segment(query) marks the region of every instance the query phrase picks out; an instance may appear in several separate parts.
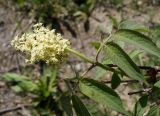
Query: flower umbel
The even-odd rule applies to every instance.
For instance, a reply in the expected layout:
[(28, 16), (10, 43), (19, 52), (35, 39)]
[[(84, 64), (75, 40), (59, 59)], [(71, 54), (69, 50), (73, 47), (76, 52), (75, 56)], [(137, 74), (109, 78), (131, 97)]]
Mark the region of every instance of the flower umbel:
[(49, 64), (55, 64), (59, 63), (63, 61), (66, 56), (67, 58), (67, 53), (66, 48), (69, 48), (70, 46), (70, 42), (66, 39), (65, 39), (60, 35), (62, 34), (57, 33), (56, 35), (55, 30), (49, 30), (49, 29), (44, 27), (41, 23), (39, 23), (33, 26), (33, 32), (25, 33), (20, 37), (16, 36), (11, 42), (11, 44), (15, 49), (23, 52), (27, 54), (29, 58), (25, 60), (27, 60), (27, 62), (32, 63), (42, 61), (44, 61)]

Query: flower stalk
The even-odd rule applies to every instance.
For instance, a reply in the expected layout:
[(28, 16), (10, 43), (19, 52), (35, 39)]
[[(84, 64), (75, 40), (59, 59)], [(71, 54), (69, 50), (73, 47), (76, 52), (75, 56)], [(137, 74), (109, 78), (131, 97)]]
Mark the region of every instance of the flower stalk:
[(90, 63), (94, 65), (94, 66), (98, 66), (106, 70), (111, 70), (109, 71), (115, 72), (115, 69), (111, 67), (107, 66), (105, 66), (105, 65), (101, 63), (96, 61), (96, 62), (90, 58), (88, 58), (84, 55), (70, 48), (66, 48), (66, 51), (70, 52), (76, 55), (77, 56), (78, 56), (85, 61)]
[(70, 48), (66, 48), (66, 51), (70, 52), (78, 56), (85, 61), (90, 63), (94, 64), (94, 60), (91, 59), (86, 57), (86, 56)]

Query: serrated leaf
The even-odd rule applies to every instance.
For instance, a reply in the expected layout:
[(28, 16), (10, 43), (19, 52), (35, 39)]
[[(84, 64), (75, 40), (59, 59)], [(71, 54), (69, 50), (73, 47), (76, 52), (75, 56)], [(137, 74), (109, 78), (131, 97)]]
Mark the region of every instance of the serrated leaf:
[(121, 29), (128, 29), (140, 32), (149, 32), (149, 29), (143, 25), (139, 24), (135, 22), (126, 20), (127, 21), (124, 21), (120, 23), (118, 28)]
[(39, 90), (38, 85), (36, 84), (30, 79), (24, 76), (18, 75), (14, 73), (7, 73), (3, 75), (3, 78), (8, 81), (12, 82), (16, 82), (16, 86), (18, 86), (24, 91), (35, 92)]
[(160, 108), (157, 106), (152, 106), (147, 115), (148, 116), (160, 116)]
[(130, 78), (138, 80), (144, 80), (144, 78), (140, 71), (140, 70), (137, 66), (125, 52), (116, 44), (112, 42), (108, 42), (106, 45), (106, 53), (107, 57), (123, 71), (127, 74)]
[(77, 114), (77, 116), (91, 116), (91, 114), (90, 114), (85, 106), (81, 100), (75, 95), (73, 95), (72, 98), (73, 106)]
[(121, 81), (121, 80), (117, 73), (115, 73), (112, 75), (111, 84), (112, 89), (115, 89), (120, 85)]
[(143, 49), (151, 54), (156, 55), (154, 56), (160, 57), (160, 48), (157, 47), (150, 38), (138, 32), (131, 30), (125, 29), (121, 29), (117, 31), (112, 37), (113, 39), (122, 41), (130, 43), (142, 49)]
[(92, 79), (84, 78), (85, 79), (81, 80), (79, 85), (81, 92), (95, 101), (104, 105), (115, 110), (124, 114), (127, 114), (123, 107), (121, 100), (117, 93), (113, 90), (104, 84)]

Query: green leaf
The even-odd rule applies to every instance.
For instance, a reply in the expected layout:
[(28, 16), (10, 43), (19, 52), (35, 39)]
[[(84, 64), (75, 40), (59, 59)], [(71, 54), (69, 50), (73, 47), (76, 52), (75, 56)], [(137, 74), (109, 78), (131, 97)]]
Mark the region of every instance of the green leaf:
[(121, 81), (121, 80), (117, 73), (114, 73), (112, 76), (111, 85), (112, 89), (115, 89), (120, 85)]
[(71, 97), (66, 95), (62, 95), (60, 99), (60, 103), (63, 111), (65, 112), (67, 116), (73, 116), (71, 102)]
[(11, 87), (11, 88), (13, 91), (19, 93), (24, 91), (21, 89), (22, 88), (16, 85), (14, 86)]
[(138, 55), (142, 53), (142, 51), (138, 50), (132, 50), (129, 54), (130, 58), (133, 59), (138, 56)]
[(147, 115), (148, 116), (160, 116), (160, 108), (157, 106), (152, 106)]
[(154, 28), (152, 31), (152, 35), (153, 35), (152, 39), (154, 43), (158, 43), (156, 42), (160, 41), (160, 25), (159, 25), (155, 27)]
[(140, 102), (141, 107), (143, 107), (143, 108), (147, 106), (148, 99), (148, 95), (146, 95), (142, 96), (139, 100), (139, 104)]
[(32, 80), (27, 77), (15, 74), (16, 73), (7, 73), (3, 75), (3, 78), (8, 81), (12, 82), (16, 82), (16, 85), (14, 88), (13, 86), (13, 89), (18, 89), (18, 87), (15, 87), (17, 86), (19, 86), (20, 87), (19, 90), (21, 88), (23, 91), (36, 92), (39, 90), (38, 85), (33, 82)]
[(123, 71), (127, 74), (130, 78), (138, 80), (144, 80), (144, 78), (140, 71), (140, 70), (137, 66), (131, 59), (117, 44), (110, 42), (109, 41), (106, 45), (106, 50), (105, 48), (107, 55), (107, 57)]
[[(96, 72), (94, 73), (96, 73), (94, 77), (95, 80), (99, 80), (99, 79), (103, 78), (103, 76), (108, 72), (106, 70), (100, 67), (96, 67)], [(106, 65), (107, 64), (112, 64), (112, 61), (107, 58), (106, 58), (102, 60), (102, 64)]]
[(43, 70), (43, 77), (42, 78), (44, 79), (42, 79), (47, 86), (48, 87), (48, 91), (53, 92), (56, 86), (55, 87), (56, 83), (57, 71), (57, 67), (54, 65), (44, 65)]
[(95, 104), (93, 103), (89, 103), (85, 105), (90, 112), (92, 116), (106, 116), (106, 114), (103, 110), (105, 109), (101, 107), (102, 106), (96, 103)]
[(155, 83), (154, 86), (160, 88), (160, 81), (159, 81)]
[(101, 43), (96, 41), (92, 41), (90, 44), (97, 50), (98, 50), (101, 44)]
[(96, 72), (94, 73), (96, 73), (94, 77), (95, 80), (99, 80), (100, 79), (105, 75), (106, 72), (107, 71), (99, 67), (96, 67)]
[(143, 96), (136, 102), (134, 110), (134, 116), (143, 116), (144, 112), (146, 111), (146, 107), (148, 99), (148, 96)]
[(119, 25), (119, 29), (128, 29), (140, 32), (149, 32), (149, 29), (143, 25), (141, 24), (139, 24), (135, 22), (126, 20), (126, 21), (121, 22)]
[(118, 28), (118, 21), (115, 17), (111, 16), (108, 17), (109, 19), (112, 23), (114, 27)]
[(117, 31), (112, 37), (113, 39), (122, 41), (130, 43), (142, 49), (143, 49), (151, 54), (156, 55), (154, 56), (160, 57), (160, 48), (157, 47), (150, 38), (138, 32), (131, 30), (125, 29), (121, 29)]
[(81, 92), (95, 101), (104, 105), (115, 110), (124, 114), (127, 114), (123, 107), (121, 100), (117, 93), (113, 90), (104, 84), (92, 79), (85, 78), (81, 80), (79, 85)]
[(72, 98), (73, 106), (77, 114), (77, 116), (91, 116), (91, 114), (90, 114), (85, 106), (81, 100), (75, 95), (73, 95)]
[(156, 101), (155, 100), (159, 99), (160, 95), (160, 88), (153, 86), (152, 90), (152, 94), (150, 94), (150, 95), (152, 99), (152, 100)]

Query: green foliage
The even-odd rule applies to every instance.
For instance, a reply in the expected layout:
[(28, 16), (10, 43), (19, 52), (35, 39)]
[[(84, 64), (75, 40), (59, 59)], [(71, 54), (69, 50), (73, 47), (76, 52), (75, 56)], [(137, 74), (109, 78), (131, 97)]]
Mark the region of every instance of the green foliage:
[(139, 32), (149, 32), (149, 29), (145, 26), (141, 24), (138, 24), (138, 23), (126, 20), (126, 21), (121, 22), (118, 27), (120, 29), (126, 29), (133, 30)]
[(156, 106), (152, 106), (147, 115), (148, 116), (160, 116), (160, 108)]
[(99, 103), (106, 105), (106, 106), (115, 110), (122, 113), (126, 114), (126, 113), (122, 105), (122, 103), (120, 99), (120, 98), (116, 92), (115, 92), (110, 88), (104, 84), (101, 83), (92, 79), (88, 79), (86, 78), (81, 81), (79, 87), (80, 85), (80, 89), (82, 93)]
[(91, 45), (97, 50), (98, 50), (101, 44), (101, 43), (94, 41), (90, 43), (92, 44)]
[(143, 115), (145, 112), (148, 98), (148, 96), (143, 96), (136, 102), (134, 110), (134, 116), (143, 116)]
[[(28, 9), (29, 11), (28, 15), (30, 16), (34, 16), (38, 21), (40, 20), (42, 22), (46, 20), (50, 21), (60, 17), (63, 16), (73, 16), (77, 18), (78, 19), (83, 19), (87, 20), (90, 15), (90, 14), (94, 8), (96, 1), (97, 0), (88, 0), (79, 2), (75, 0), (14, 0), (15, 4), (16, 4), (18, 9), (26, 11), (24, 10)], [(47, 23), (51, 23), (53, 22), (49, 22)]]
[(35, 93), (39, 91), (38, 85), (32, 81), (32, 80), (27, 77), (20, 75), (18, 75), (14, 73), (6, 73), (4, 76), (3, 74), (3, 78), (7, 81), (12, 82), (17, 84), (12, 85), (12, 87), (15, 91), (19, 92), (24, 91), (31, 92), (35, 92)]
[(120, 69), (124, 71), (127, 75), (133, 79), (140, 80), (144, 80), (144, 78), (140, 71), (140, 70), (136, 65), (130, 58), (117, 44), (113, 43), (109, 42), (111, 43), (107, 43), (106, 46), (106, 53), (110, 60), (112, 60), (113, 63), (117, 65)]
[[(158, 106), (160, 95), (160, 82), (158, 77), (159, 69), (151, 65), (144, 66), (148, 63), (144, 63), (141, 55), (150, 58), (152, 57), (143, 53), (146, 53), (138, 49), (140, 48), (149, 53), (157, 59), (153, 62), (157, 61), (160, 56), (160, 49), (156, 43), (160, 34), (159, 27), (158, 27), (153, 31), (147, 30), (149, 29), (144, 26), (128, 21), (122, 22), (120, 24), (112, 17), (110, 17), (115, 27), (113, 32), (113, 26), (109, 32), (109, 36), (102, 41), (91, 42), (91, 45), (95, 48), (97, 53), (95, 59), (91, 59), (80, 53), (71, 49), (66, 49), (70, 52), (76, 55), (86, 62), (91, 63), (91, 67), (88, 68), (86, 72), (81, 75), (77, 71), (75, 77), (59, 77), (58, 73), (58, 69), (56, 65), (45, 65), (43, 62), (42, 73), (38, 80), (35, 81), (28, 77), (22, 76), (12, 73), (7, 73), (3, 75), (5, 80), (12, 83), (11, 87), (14, 91), (19, 92), (29, 92), (35, 95), (37, 97), (33, 99), (33, 104), (35, 108), (40, 115), (53, 115), (55, 114), (71, 116), (75, 115), (80, 116), (100, 115), (104, 116), (108, 115), (112, 115), (112, 110), (116, 111), (118, 114), (122, 114), (126, 116), (131, 114), (135, 116), (142, 116), (146, 114), (149, 116), (159, 116), (160, 110)], [(130, 95), (139, 94), (140, 99), (136, 101), (133, 111), (129, 113), (126, 111), (120, 96), (121, 93), (117, 94), (117, 87), (120, 87), (122, 82), (134, 84), (135, 88), (128, 84), (124, 85), (132, 89), (141, 89), (134, 92), (127, 93)], [(87, 14), (93, 7), (94, 1), (89, 0), (78, 6), (83, 9), (79, 9)], [(85, 76), (86, 73), (92, 69), (92, 68), (96, 68), (94, 79)], [(126, 51), (124, 42), (130, 43), (134, 47)], [(112, 74), (107, 82), (103, 80), (104, 73)], [(104, 53), (101, 61), (98, 56), (100, 52)], [(41, 4), (45, 1), (37, 0), (35, 4)], [(124, 79), (129, 78), (133, 80), (128, 80), (128, 82)], [(25, 1), (20, 0), (19, 4)], [(111, 84), (111, 86), (105, 85), (109, 83)], [(153, 33), (148, 36), (146, 36), (150, 33)], [(154, 103), (154, 106), (150, 105)], [(64, 90), (60, 88), (65, 88)], [(148, 64), (151, 62), (150, 60)], [(159, 65), (155, 63), (155, 65)]]
[(160, 81), (159, 81), (155, 83), (154, 86), (160, 88)]
[(19, 75), (14, 73), (7, 73), (3, 75), (3, 78), (7, 81), (13, 83), (12, 87), (11, 87), (14, 91), (19, 92), (29, 92), (36, 95), (36, 99), (35, 97), (34, 100), (33, 104), (37, 109), (39, 111), (43, 114), (45, 112), (41, 110), (44, 109), (46, 109), (45, 113), (50, 114), (49, 112), (52, 112), (49, 110), (52, 110), (53, 106), (54, 105), (56, 104), (54, 98), (53, 100), (53, 96), (56, 96), (56, 87), (57, 83), (56, 82), (57, 70), (56, 66), (44, 66), (43, 74), (41, 78), (37, 81), (33, 81), (31, 78), (24, 76)]
[(118, 74), (116, 73), (115, 73), (112, 75), (111, 84), (112, 89), (115, 89), (120, 85), (121, 81), (121, 80)]
[(159, 53), (160, 49), (154, 44), (156, 43), (153, 43), (151, 39), (148, 37), (142, 34), (132, 30), (125, 29), (121, 29), (117, 31), (113, 36), (114, 39), (117, 40), (118, 40), (130, 43), (138, 47), (143, 49), (151, 54), (156, 55), (154, 56), (160, 57), (160, 51)]
[(73, 107), (74, 107), (77, 114), (77, 116), (91, 116), (87, 109), (81, 100), (75, 95), (72, 96)]
[(72, 108), (71, 101), (71, 97), (68, 95), (63, 94), (60, 99), (60, 104), (62, 108), (62, 109), (65, 113), (67, 116), (73, 116)]

